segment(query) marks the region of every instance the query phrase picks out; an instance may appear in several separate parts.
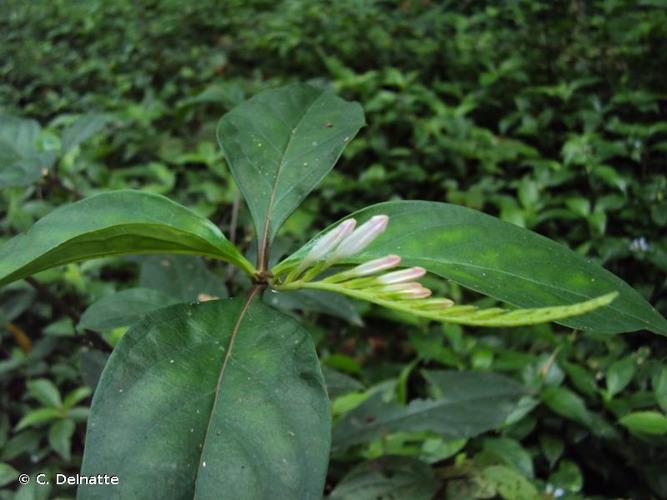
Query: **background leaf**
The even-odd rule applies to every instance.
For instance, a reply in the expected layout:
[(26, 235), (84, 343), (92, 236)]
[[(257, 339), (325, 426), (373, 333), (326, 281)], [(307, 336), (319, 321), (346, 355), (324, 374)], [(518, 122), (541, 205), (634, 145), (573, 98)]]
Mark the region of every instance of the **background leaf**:
[(268, 290), (264, 295), (264, 299), (268, 304), (281, 310), (291, 311), (298, 310), (304, 312), (318, 312), (338, 317), (354, 325), (363, 326), (363, 321), (352, 302), (342, 295), (335, 293), (317, 290), (308, 290), (307, 289), (283, 292), (277, 292), (273, 290)]
[(73, 123), (62, 132), (62, 140), (61, 151), (63, 155), (99, 132), (111, 121), (111, 116), (101, 113), (89, 113), (81, 116)]
[[(309, 333), (293, 320), (256, 300), (248, 305), (242, 299), (209, 302), (198, 305), (178, 305), (153, 313), (129, 330), (112, 354), (95, 393), (84, 455), (83, 475), (112, 470), (120, 479), (117, 495), (170, 498), (192, 497), (218, 499), (221, 491), (232, 498), (317, 498), (321, 497), (328, 460), (330, 421), (329, 406), (318, 361)], [(109, 492), (99, 487), (83, 487), (78, 491), (81, 498), (108, 498)]]
[(40, 179), (44, 171), (48, 171), (54, 163), (55, 157), (54, 153), (49, 151), (40, 151), (37, 146), (37, 140), (41, 132), (41, 127), (35, 120), (21, 118), (9, 115), (0, 115), (0, 188), (12, 186), (26, 186)]
[(619, 423), (624, 426), (632, 432), (650, 435), (663, 435), (667, 434), (667, 416), (654, 411), (640, 411), (627, 414), (619, 420)]
[(431, 500), (438, 489), (439, 485), (433, 473), (428, 465), (417, 460), (406, 457), (396, 457), (388, 456), (375, 460), (362, 463), (350, 471), (337, 485), (328, 498), (332, 500), (367, 500), (388, 499)]
[(156, 290), (145, 288), (133, 288), (112, 294), (97, 301), (87, 308), (82, 315), (78, 326), (85, 329), (98, 330), (112, 329), (123, 326), (129, 326), (142, 316), (152, 311), (178, 303), (177, 299)]
[(431, 399), (420, 399), (411, 401), (406, 407), (387, 400), (382, 391), (374, 394), (356, 408), (347, 414), (336, 424), (333, 434), (334, 449), (343, 449), (356, 444), (369, 442), (392, 432), (428, 430), (449, 438), (471, 437), (500, 425), (513, 409), (516, 403), (524, 392), (520, 384), (504, 376), (489, 373), (444, 371), (426, 371), (422, 372), (432, 387), (435, 396)]
[(62, 402), (60, 394), (57, 387), (50, 381), (46, 379), (38, 379), (27, 382), (27, 389), (29, 394), (45, 406), (54, 407), (58, 407), (62, 406)]

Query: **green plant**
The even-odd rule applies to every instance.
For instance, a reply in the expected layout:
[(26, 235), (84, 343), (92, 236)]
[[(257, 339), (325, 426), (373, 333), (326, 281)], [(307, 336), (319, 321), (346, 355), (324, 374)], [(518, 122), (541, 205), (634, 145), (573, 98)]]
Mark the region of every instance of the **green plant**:
[[(613, 333), (647, 330), (667, 336), (667, 322), (636, 291), (612, 274), (562, 246), (524, 229), (464, 207), (434, 202), (394, 201), (370, 206), (331, 226), (290, 256), (272, 266), (272, 246), (279, 228), (331, 169), (347, 144), (364, 124), (362, 109), (314, 86), (297, 84), (258, 94), (223, 116), (217, 134), (232, 174), (249, 208), (257, 234), (257, 262), (254, 266), (212, 222), (159, 195), (126, 190), (100, 194), (58, 209), (0, 248), (0, 284), (6, 284), (59, 265), (103, 256), (164, 253), (200, 255), (237, 265), (252, 281), (244, 298), (175, 305), (149, 313), (121, 337), (95, 390), (81, 474), (112, 473), (120, 477), (119, 492), (134, 496), (219, 498), (220, 490), (234, 498), (320, 498), (323, 489), (330, 449), (331, 415), (322, 374), (310, 333), (301, 324), (260, 301), (265, 288), (284, 293), (308, 290), (332, 292), (371, 302), (396, 312), (446, 323), (486, 326), (514, 326), (556, 321), (579, 330)], [(337, 425), (333, 439), (344, 448), (393, 431), (434, 431), (450, 438), (468, 438), (495, 427), (522, 409), (520, 403), (528, 394), (521, 385), (500, 375), (436, 370), (421, 373), (431, 388), (432, 396), (403, 406), (387, 397), (387, 387), (369, 392)], [(431, 291), (416, 281), (427, 272), (508, 304), (509, 308), (456, 305), (448, 298), (430, 298)], [(562, 389), (555, 388), (542, 396), (554, 410), (594, 426), (594, 418)], [(474, 472), (502, 494), (513, 480), (512, 470), (496, 464)], [(665, 424), (657, 412), (621, 421), (630, 428), (661, 432)], [(105, 488), (81, 486), (80, 498), (108, 498)], [(610, 382), (606, 396), (611, 399), (623, 384)], [(489, 450), (507, 447), (507, 440), (488, 444)]]

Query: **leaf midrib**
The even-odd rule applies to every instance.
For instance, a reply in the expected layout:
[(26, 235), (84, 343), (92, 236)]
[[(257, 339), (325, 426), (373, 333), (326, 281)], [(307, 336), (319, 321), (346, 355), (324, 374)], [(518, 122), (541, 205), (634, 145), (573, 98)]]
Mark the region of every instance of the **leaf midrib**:
[(268, 244), (269, 222), (270, 217), (274, 202), (281, 173), (285, 165), (285, 159), (295, 136), (296, 131), (302, 123), (313, 107), (321, 98), (324, 92), (320, 92), (318, 96), (306, 107), (296, 123), (291, 130), (289, 139), (284, 149), (274, 178), (269, 200), (264, 218), (258, 256), (258, 261), (257, 266), (259, 271), (265, 271), (268, 263)]
[(197, 489), (199, 472), (202, 468), (202, 460), (206, 446), (208, 437), (210, 433), (214, 414), (220, 399), (221, 388), (227, 365), (231, 357), (236, 336), (240, 328), (242, 321), (247, 313), (250, 305), (261, 288), (260, 286), (254, 286), (250, 290), (241, 308), (237, 319), (232, 330), (226, 351), (223, 360), (215, 390), (215, 397), (209, 415), (206, 429), (203, 441), (203, 445), (199, 454), (198, 464), (194, 479), (194, 484), (193, 499), (197, 499)]

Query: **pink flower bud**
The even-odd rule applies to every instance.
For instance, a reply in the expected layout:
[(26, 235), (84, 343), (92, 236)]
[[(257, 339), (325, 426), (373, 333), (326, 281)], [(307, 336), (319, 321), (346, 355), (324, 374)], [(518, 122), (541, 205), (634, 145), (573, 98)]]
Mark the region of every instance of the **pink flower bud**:
[(429, 288), (422, 287), (422, 289), (418, 291), (411, 292), (401, 296), (403, 297), (401, 298), (408, 299), (423, 299), (427, 298), (431, 296), (432, 292)]
[(349, 270), (345, 275), (352, 277), (360, 277), (369, 275), (395, 267), (400, 264), (401, 258), (395, 254), (387, 256), (369, 261), (355, 267)]
[(338, 246), (341, 241), (352, 233), (356, 225), (356, 219), (349, 219), (344, 221), (336, 227), (318, 239), (307, 255), (302, 261), (299, 268), (304, 269), (314, 262), (321, 260), (334, 249)]
[(423, 287), (420, 283), (414, 282), (407, 283), (401, 283), (384, 286), (380, 290), (385, 293), (389, 293), (393, 295), (398, 295), (400, 299), (417, 299), (429, 297), (432, 293), (430, 289)]
[(332, 263), (338, 260), (358, 253), (365, 248), (386, 229), (389, 219), (387, 215), (378, 215), (373, 217), (359, 227), (351, 234), (343, 240), (330, 257)]
[(414, 267), (406, 269), (385, 274), (377, 278), (378, 282), (382, 284), (391, 284), (402, 283), (418, 279), (424, 276), (426, 272), (424, 268), (420, 267)]

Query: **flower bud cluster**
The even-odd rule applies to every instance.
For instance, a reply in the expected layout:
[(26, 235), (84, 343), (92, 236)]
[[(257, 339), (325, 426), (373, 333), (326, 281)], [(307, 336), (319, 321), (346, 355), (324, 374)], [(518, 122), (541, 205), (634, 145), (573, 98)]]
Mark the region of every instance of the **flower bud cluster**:
[(339, 261), (362, 251), (386, 229), (389, 218), (385, 215), (376, 215), (355, 229), (357, 223), (355, 219), (347, 219), (330, 231), (319, 238), (299, 265), (299, 272), (304, 270), (319, 262), (324, 262), (323, 268), (328, 267)]
[[(417, 281), (427, 273), (423, 267), (413, 267), (397, 270), (393, 270), (401, 264), (401, 258), (397, 255), (388, 255), (383, 257), (368, 261), (349, 269), (329, 276), (307, 286), (312, 287), (318, 283), (319, 288), (335, 288), (342, 293), (349, 292), (384, 301), (397, 301), (412, 300), (414, 307), (427, 310), (436, 310), (449, 307), (454, 303), (448, 299), (428, 299), (432, 292)], [(387, 215), (376, 215), (357, 228), (355, 219), (347, 219), (330, 231), (320, 237), (314, 244), (299, 265), (289, 273), (282, 283), (283, 288), (287, 286), (306, 285), (323, 271), (341, 260), (359, 253), (374, 241), (387, 227), (389, 220)]]

